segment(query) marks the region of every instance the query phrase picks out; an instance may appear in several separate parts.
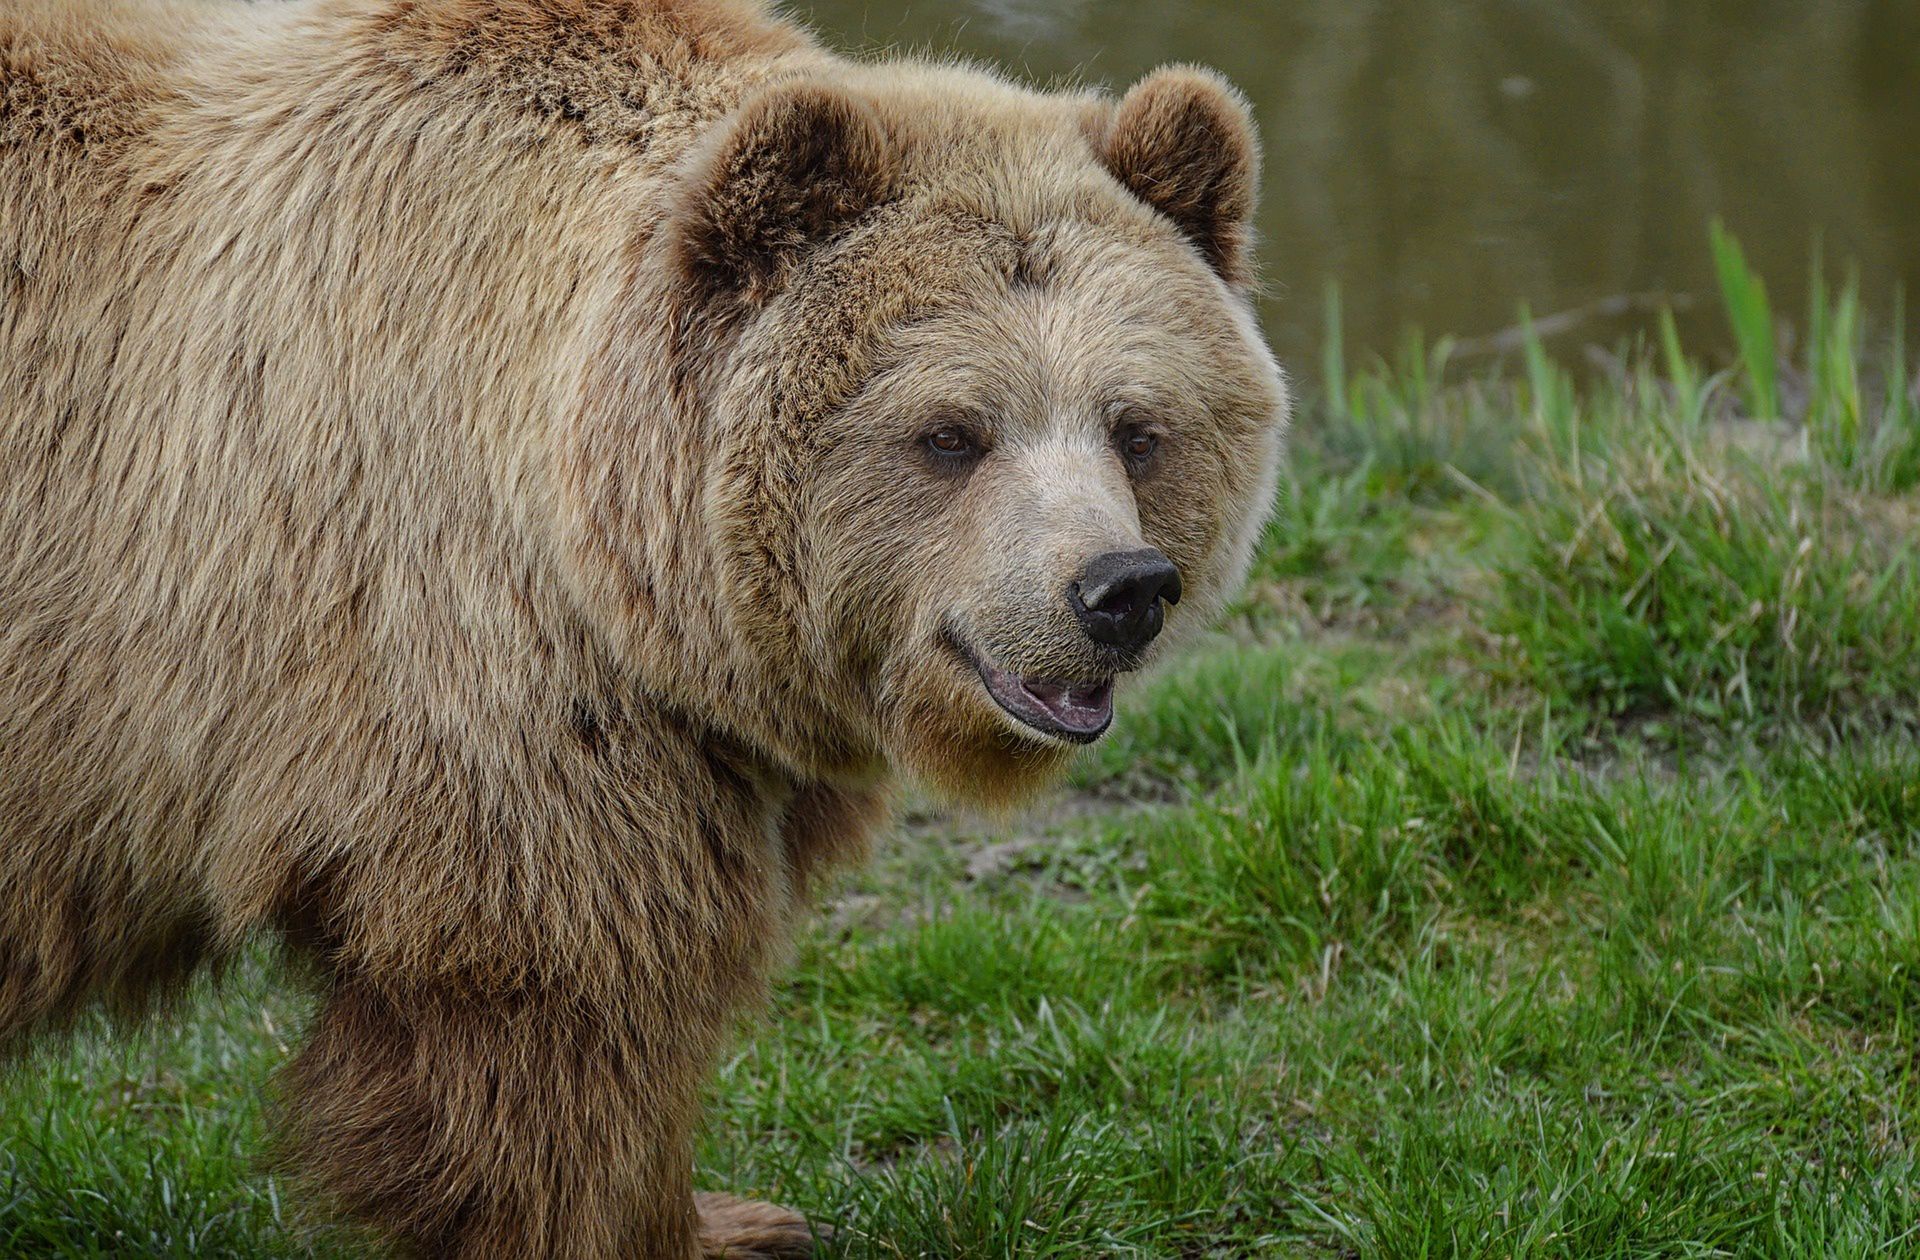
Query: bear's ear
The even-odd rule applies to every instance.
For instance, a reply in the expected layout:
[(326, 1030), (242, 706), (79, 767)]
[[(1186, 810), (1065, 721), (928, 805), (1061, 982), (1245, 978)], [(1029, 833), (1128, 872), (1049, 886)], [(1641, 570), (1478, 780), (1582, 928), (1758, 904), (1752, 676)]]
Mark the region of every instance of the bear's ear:
[(1201, 68), (1175, 66), (1161, 69), (1141, 80), (1118, 105), (1099, 149), (1106, 168), (1139, 198), (1173, 220), (1229, 285), (1244, 286), (1250, 278), (1250, 235), (1260, 169), (1255, 126), (1245, 99), (1219, 75)]
[(833, 85), (802, 81), (771, 86), (750, 97), (694, 157), (674, 229), (678, 261), (687, 279), (706, 296), (765, 297), (790, 261), (886, 197), (897, 167), (879, 116), (871, 105)]

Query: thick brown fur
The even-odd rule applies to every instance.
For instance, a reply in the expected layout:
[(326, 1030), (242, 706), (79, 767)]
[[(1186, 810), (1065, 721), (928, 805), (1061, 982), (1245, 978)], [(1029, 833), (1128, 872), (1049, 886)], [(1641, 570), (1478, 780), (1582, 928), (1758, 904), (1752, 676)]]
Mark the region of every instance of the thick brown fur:
[[(780, 1210), (691, 1190), (696, 1095), (734, 1012), (755, 1000), (817, 872), (860, 853), (898, 773), (983, 803), (1030, 794), (1067, 756), (993, 707), (951, 644), (1064, 677), (1096, 668), (1057, 604), (1065, 578), (1097, 548), (1151, 543), (1176, 561), (1190, 591), (1171, 628), (1199, 625), (1237, 584), (1269, 497), (1286, 396), (1245, 304), (1255, 151), (1243, 104), (1203, 71), (1163, 71), (1118, 104), (1094, 94), (1041, 96), (964, 67), (842, 61), (746, 0), (298, 0), (282, 5), (13, 0), (0, 13), (0, 1052), (102, 1000), (132, 1009), (265, 931), (312, 958), (323, 992), (310, 1038), (283, 1080), (287, 1145), (340, 1206), (421, 1255), (674, 1257), (806, 1255), (806, 1222)], [(966, 476), (929, 467), (917, 427), (948, 407), (988, 427), (998, 453)], [(1116, 416), (1150, 413), (1166, 433), (1164, 466), (1128, 472), (1105, 445)]]

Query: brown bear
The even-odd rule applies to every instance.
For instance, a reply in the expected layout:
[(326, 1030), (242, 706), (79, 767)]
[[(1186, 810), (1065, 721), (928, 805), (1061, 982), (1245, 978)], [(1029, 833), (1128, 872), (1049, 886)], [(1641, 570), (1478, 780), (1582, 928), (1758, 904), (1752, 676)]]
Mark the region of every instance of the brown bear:
[(1244, 102), (1209, 72), (1168, 68), (1114, 100), (1092, 92), (1037, 93), (950, 63), (844, 60), (750, 0), (290, 0), (283, 4), (10, 0), (0, 10), (0, 1046), (17, 1049), (96, 1000), (131, 1010), (263, 934), (308, 959), (320, 1005), (281, 1087), (288, 1148), (334, 1203), (418, 1255), (670, 1258), (806, 1254), (809, 1228), (785, 1210), (692, 1192), (697, 1092), (735, 1012), (761, 994), (792, 915), (821, 869), (860, 852), (898, 776), (985, 804), (1027, 796), (1110, 723), (1114, 683), (1217, 610), (1241, 579), (1270, 497), (1288, 398), (1248, 301), (1256, 151)]

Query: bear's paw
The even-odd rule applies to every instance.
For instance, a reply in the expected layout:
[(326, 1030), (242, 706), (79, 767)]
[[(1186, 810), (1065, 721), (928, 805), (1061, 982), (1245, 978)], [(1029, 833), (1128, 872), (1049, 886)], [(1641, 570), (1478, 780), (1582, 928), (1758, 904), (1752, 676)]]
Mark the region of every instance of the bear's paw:
[(723, 1193), (696, 1194), (700, 1239), (706, 1260), (809, 1260), (816, 1255), (816, 1245), (829, 1235), (825, 1229), (816, 1230), (800, 1213), (774, 1204), (740, 1199)]

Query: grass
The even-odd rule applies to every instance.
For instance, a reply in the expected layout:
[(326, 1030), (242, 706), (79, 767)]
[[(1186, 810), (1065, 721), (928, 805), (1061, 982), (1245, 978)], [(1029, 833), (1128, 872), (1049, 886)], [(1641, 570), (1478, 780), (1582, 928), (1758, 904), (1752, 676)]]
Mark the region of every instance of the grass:
[[(1728, 237), (1713, 240), (1741, 358), (1716, 372), (1689, 358), (1667, 318), (1598, 374), (1575, 378), (1531, 335), (1510, 375), (1464, 375), (1446, 349), (1411, 341), (1388, 362), (1354, 370), (1329, 336), (1325, 396), (1305, 409), (1282, 503), (1239, 608), (1200, 652), (1129, 697), (1115, 735), (1083, 761), (1063, 796), (1011, 823), (911, 813), (873, 866), (851, 877), (803, 936), (770, 1016), (751, 1024), (712, 1088), (702, 1182), (788, 1201), (838, 1227), (835, 1257), (1880, 1256), (1920, 1251), (1915, 1020), (1920, 1017), (1920, 621), (1920, 427), (1898, 326), (1874, 332), (1851, 282), (1818, 294), (1797, 350)], [(95, 1035), (0, 1082), (0, 1255), (33, 1257), (359, 1254), (352, 1237), (297, 1218), (259, 1165), (261, 1091), (303, 1014), (259, 964), (196, 996), (183, 1026), (120, 1042)]]
[[(1781, 414), (1777, 373), (1777, 334), (1764, 282), (1748, 265), (1741, 247), (1717, 218), (1710, 226), (1710, 240), (1721, 293), (1738, 349), (1746, 396), (1752, 418), (1761, 421), (1776, 420)], [(1813, 298), (1816, 313), (1824, 306), (1819, 294)]]

